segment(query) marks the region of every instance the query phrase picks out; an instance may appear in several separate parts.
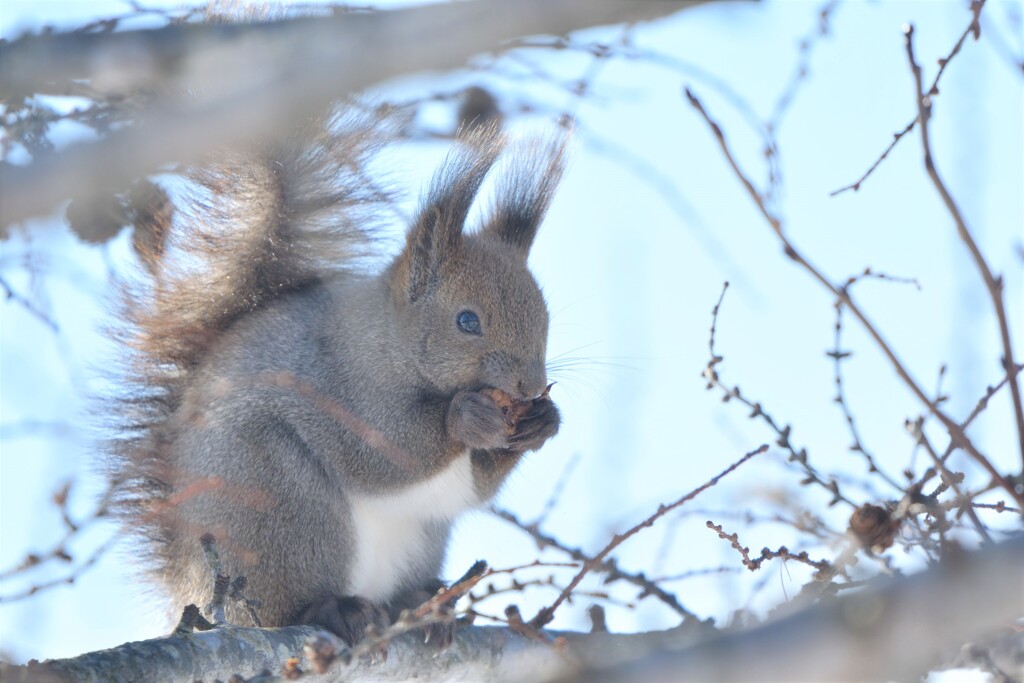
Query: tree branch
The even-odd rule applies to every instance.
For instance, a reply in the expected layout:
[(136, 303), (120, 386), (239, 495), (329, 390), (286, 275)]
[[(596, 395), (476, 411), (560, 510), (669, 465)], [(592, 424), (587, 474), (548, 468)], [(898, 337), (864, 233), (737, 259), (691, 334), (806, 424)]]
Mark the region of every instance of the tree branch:
[(542, 628), (551, 621), (556, 610), (571, 594), (576, 587), (589, 572), (599, 567), (613, 550), (640, 531), (651, 526), (663, 516), (693, 499), (705, 490), (714, 486), (723, 478), (754, 457), (767, 451), (769, 445), (765, 444), (747, 453), (720, 473), (671, 504), (659, 506), (656, 512), (624, 532), (616, 534), (607, 545), (585, 564), (550, 606), (542, 608), (530, 621), (530, 625), (535, 628)]
[[(965, 555), (914, 576), (887, 580), (742, 632), (700, 640), (708, 632), (684, 626), (664, 631), (630, 634), (552, 632), (554, 645), (498, 627), (461, 628), (451, 649), (439, 655), (415, 631), (391, 640), (386, 662), (355, 660), (349, 666), (336, 662), (328, 675), (308, 678), (321, 681), (464, 680), (605, 681), (807, 681), (840, 680), (882, 681), (912, 679), (927, 669), (954, 663), (963, 643), (994, 634), (1002, 637), (1011, 659), (1024, 653), (1024, 638), (1014, 632), (1013, 621), (1021, 617), (1023, 595), (1018, 568), (1024, 565), (1024, 536), (979, 552)], [(315, 671), (329, 661), (344, 660), (345, 648), (337, 639), (308, 625), (276, 629), (221, 627), (208, 631), (139, 642), (67, 659), (0, 669), (5, 681), (16, 682), (147, 680), (156, 683), (165, 681), (229, 679), (234, 673), (248, 678), (266, 670), (279, 675), (293, 656), (303, 671)], [(316, 647), (306, 647), (309, 639), (316, 639)]]
[(119, 188), (166, 163), (194, 161), (213, 146), (271, 136), (336, 99), (398, 75), (460, 67), (475, 53), (497, 49), (503, 41), (527, 34), (558, 34), (608, 23), (644, 20), (663, 16), (707, 0), (501, 0), (480, 0), (387, 11), (240, 25), (184, 24), (157, 30), (27, 36), (0, 46), (0, 100), (39, 93), (66, 94), (76, 82), (87, 78), (96, 91), (122, 96), (141, 90), (156, 93), (135, 123), (97, 142), (79, 143), (27, 166), (0, 165), (0, 234), (11, 224), (52, 210), (60, 201), (101, 188)]
[[(939, 68), (929, 90), (929, 96), (933, 97), (939, 93), (938, 84), (949, 63), (960, 52), (968, 37), (973, 36), (976, 40), (980, 35), (980, 16), (986, 0), (972, 0), (970, 9), (972, 13), (972, 19), (948, 54), (943, 58), (939, 58)], [(893, 134), (893, 139), (887, 147), (862, 176), (852, 183), (829, 193), (833, 197), (850, 190), (856, 192), (867, 179), (889, 155), (904, 136), (910, 133), (919, 121), (921, 117), (917, 116), (897, 132)]]
[(881, 582), (866, 590), (824, 603), (738, 634), (726, 635), (677, 651), (666, 650), (609, 667), (585, 669), (561, 681), (673, 683), (688, 681), (714, 681), (721, 683), (756, 681), (872, 681), (915, 680), (926, 670), (956, 665), (956, 656), (966, 641), (994, 634), (1001, 644), (1009, 640), (1008, 668), (1024, 653), (1024, 639), (1014, 626), (1024, 610), (1024, 594), (1018, 570), (1024, 560), (1024, 536), (914, 576)]
[[(976, 243), (957, 204), (939, 174), (932, 155), (929, 129), (932, 91), (927, 94), (923, 93), (922, 70), (915, 58), (913, 48), (913, 26), (908, 26), (905, 31), (905, 47), (910, 67), (914, 77), (917, 106), (925, 168), (956, 226), (958, 235), (966, 246), (981, 276), (992, 303), (996, 315), (1003, 352), (1001, 363), (1008, 377), (1018, 437), (1018, 445), (1022, 463), (1022, 475), (1024, 475), (1024, 407), (1018, 382), (1012, 371), (1016, 367), (1007, 316), (1003, 300), (1003, 279), (994, 275)], [(972, 26), (976, 35), (979, 30), (978, 17), (983, 3), (977, 2)], [(948, 61), (943, 62), (940, 71), (945, 68)]]
[(911, 391), (943, 425), (956, 445), (962, 448), (989, 473), (993, 480), (1011, 496), (1020, 505), (1024, 506), (1024, 495), (994, 467), (990, 460), (976, 448), (960, 424), (943, 411), (926, 393), (912, 376), (890, 345), (856, 302), (846, 288), (835, 284), (825, 276), (821, 270), (805, 258), (796, 248), (786, 234), (782, 221), (766, 205), (762, 196), (740, 167), (733, 154), (721, 128), (709, 115), (700, 101), (690, 90), (686, 88), (685, 93), (688, 100), (709, 126), (730, 166), (781, 243), (785, 254), (804, 269), (854, 315), (888, 360), (897, 374)]
[(607, 575), (606, 583), (621, 580), (632, 584), (643, 590), (638, 597), (642, 599), (649, 595), (658, 599), (684, 619), (700, 621), (699, 617), (681, 603), (676, 595), (666, 590), (641, 573), (623, 571), (614, 557), (607, 557), (595, 565), (593, 557), (584, 553), (582, 549), (570, 547), (552, 536), (542, 532), (537, 523), (527, 524), (511, 512), (492, 506), (491, 511), (495, 516), (508, 522), (530, 535), (540, 549), (553, 548), (567, 555), (577, 562), (596, 566), (595, 570)]

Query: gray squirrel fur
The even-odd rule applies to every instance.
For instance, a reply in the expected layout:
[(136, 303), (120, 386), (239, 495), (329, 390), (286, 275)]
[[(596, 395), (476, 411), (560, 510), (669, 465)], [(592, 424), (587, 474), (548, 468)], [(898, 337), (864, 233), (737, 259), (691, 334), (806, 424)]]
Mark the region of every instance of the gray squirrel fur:
[[(266, 627), (317, 622), (354, 643), (370, 623), (379, 627), (435, 592), (452, 521), (461, 511), (490, 499), (524, 452), (537, 449), (559, 429), (559, 413), (549, 400), (536, 401), (509, 437), (501, 410), (482, 390), (493, 386), (520, 400), (536, 397), (544, 390), (548, 315), (544, 299), (526, 264), (528, 252), (564, 168), (561, 144), (515, 153), (496, 184), (493, 203), (477, 232), (463, 227), (485, 177), (503, 150), (503, 139), (492, 127), (466, 135), (438, 170), (398, 255), (380, 272), (367, 272), (363, 259), (380, 243), (370, 227), (383, 209), (380, 191), (365, 176), (366, 163), (386, 138), (378, 123), (333, 116), (310, 123), (286, 139), (199, 169), (192, 177), (205, 190), (186, 215), (148, 229), (157, 236), (146, 255), (150, 284), (127, 287), (125, 342), (130, 350), (129, 394), (120, 401), (121, 436), (113, 447), (110, 476), (126, 525), (144, 544), (152, 572), (172, 600), (172, 609), (209, 602), (213, 583), (198, 540), (206, 532), (215, 536), (225, 574), (247, 577), (247, 595), (260, 601), (259, 616)], [(467, 310), (477, 314), (482, 334), (461, 330), (457, 316)], [(229, 610), (229, 620), (244, 624), (242, 612)]]

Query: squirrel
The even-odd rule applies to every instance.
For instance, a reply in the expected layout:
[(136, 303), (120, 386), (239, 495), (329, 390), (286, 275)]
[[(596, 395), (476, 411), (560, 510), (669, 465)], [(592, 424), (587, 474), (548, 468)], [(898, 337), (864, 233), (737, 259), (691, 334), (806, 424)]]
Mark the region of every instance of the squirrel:
[[(547, 394), (545, 359), (549, 317), (544, 298), (527, 265), (527, 255), (564, 169), (564, 143), (515, 153), (495, 184), (493, 203), (477, 230), (466, 230), (467, 216), (484, 180), (507, 145), (493, 125), (465, 134), (439, 168), (407, 232), (404, 247), (380, 270), (365, 265), (381, 243), (371, 225), (383, 213), (382, 194), (364, 170), (386, 137), (379, 124), (335, 112), (278, 141), (238, 156), (227, 155), (191, 173), (201, 190), (185, 215), (161, 211), (144, 257), (148, 280), (125, 289), (128, 394), (119, 400), (120, 436), (114, 444), (110, 479), (129, 529), (141, 539), (152, 571), (177, 605), (207, 603), (213, 582), (198, 539), (208, 533), (215, 536), (224, 574), (246, 577), (247, 592), (260, 601), (259, 618), (265, 627), (311, 623), (330, 629), (352, 646), (371, 625), (380, 630), (443, 587), (439, 577), (452, 522), (460, 513), (490, 500), (525, 452), (537, 449), (559, 430), (560, 413)], [(242, 608), (229, 606), (228, 619), (239, 624)]]

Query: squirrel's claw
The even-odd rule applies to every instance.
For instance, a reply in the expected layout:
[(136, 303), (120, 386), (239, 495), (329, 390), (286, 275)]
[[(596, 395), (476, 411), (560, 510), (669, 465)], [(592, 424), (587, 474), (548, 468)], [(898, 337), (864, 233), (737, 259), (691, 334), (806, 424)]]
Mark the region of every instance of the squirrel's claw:
[(560, 414), (554, 403), (547, 399), (536, 400), (530, 409), (518, 422), (516, 432), (509, 440), (509, 449), (519, 453), (539, 449), (546, 441), (557, 433), (560, 425)]
[(453, 644), (456, 625), (454, 621), (430, 623), (424, 627), (424, 644), (432, 644), (440, 653), (447, 649)]

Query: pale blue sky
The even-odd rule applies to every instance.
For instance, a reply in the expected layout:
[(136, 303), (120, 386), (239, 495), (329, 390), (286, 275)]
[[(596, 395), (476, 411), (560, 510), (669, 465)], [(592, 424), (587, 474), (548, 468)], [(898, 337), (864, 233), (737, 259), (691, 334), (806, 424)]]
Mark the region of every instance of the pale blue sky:
[[(832, 302), (824, 290), (790, 262), (732, 174), (705, 125), (685, 102), (681, 87), (690, 85), (721, 124), (752, 179), (764, 182), (758, 141), (734, 109), (705, 82), (647, 62), (612, 60), (596, 78), (596, 99), (578, 104), (582, 128), (574, 143), (570, 170), (530, 257), (552, 312), (550, 355), (570, 354), (586, 361), (578, 373), (561, 376), (553, 394), (566, 418), (560, 435), (519, 469), (498, 501), (529, 519), (538, 514), (562, 469), (575, 453), (581, 458), (545, 528), (572, 545), (597, 550), (608, 538), (703, 482), (746, 451), (774, 439), (764, 426), (702, 387), (711, 310), (724, 279), (732, 282), (719, 323), (720, 373), (794, 428), (792, 438), (823, 472), (863, 473), (863, 461), (847, 450), (850, 438), (832, 396)], [(978, 279), (934, 190), (924, 177), (918, 136), (905, 139), (860, 192), (829, 198), (829, 192), (858, 178), (916, 111), (900, 26), (911, 20), (927, 82), (970, 18), (964, 2), (846, 2), (834, 12), (831, 35), (815, 45), (810, 74), (778, 131), (784, 183), (780, 207), (793, 241), (836, 282), (869, 267), (920, 281), (922, 289), (882, 282), (862, 282), (856, 295), (919, 381), (931, 391), (944, 362), (951, 413), (962, 417), (999, 375), (994, 318)], [(28, 234), (0, 244), (3, 276), (50, 311), (63, 328), (59, 337), (9, 302), (0, 306), (0, 425), (33, 419), (69, 422), (76, 431), (67, 439), (9, 438), (0, 441), (0, 569), (56, 540), (60, 524), (47, 496), (64, 478), (83, 479), (89, 467), (84, 395), (94, 387), (106, 273), (126, 256), (123, 242), (103, 251), (84, 247), (63, 230), (33, 228)], [(1024, 235), (1024, 95), (1019, 74), (985, 40), (967, 43), (945, 76), (932, 121), (936, 161), (994, 270), (1004, 274), (1018, 357), (1024, 357), (1020, 244)], [(701, 66), (744, 95), (760, 117), (767, 117), (797, 64), (797, 42), (815, 28), (819, 3), (794, 1), (702, 7), (634, 32), (635, 44)], [(130, 555), (109, 555), (73, 588), (58, 587), (35, 600), (0, 606), (0, 648), (18, 658), (63, 656), (164, 633), (165, 626), (129, 571)], [(922, 410), (860, 330), (848, 321), (845, 346), (855, 352), (846, 365), (847, 392), (866, 443), (894, 476), (911, 463), (912, 444), (903, 424)], [(734, 551), (702, 527), (707, 516), (738, 532), (750, 548), (798, 543), (790, 529), (760, 525), (746, 531), (729, 517), (698, 514), (647, 530), (621, 549), (622, 565), (654, 575), (738, 563)], [(796, 486), (800, 478), (772, 452), (690, 505), (694, 509), (745, 511), (800, 497), (840, 528), (849, 508), (824, 509), (826, 495)], [(755, 576), (718, 576), (668, 586), (697, 613), (724, 619), (737, 606), (769, 607), (794, 594), (807, 577), (806, 567), (775, 564)], [(449, 575), (459, 574), (477, 557), (502, 567), (528, 562), (538, 554), (528, 537), (482, 513), (461, 523), (450, 550)], [(1020, 466), (1005, 392), (970, 434), (1004, 470)], [(27, 14), (63, 17), (116, 13), (120, 3), (7, 2), (0, 16), (0, 34), (10, 38)], [(669, 177), (693, 211), (685, 216), (602, 146), (612, 141)], [(611, 627), (627, 630), (671, 625), (672, 614), (649, 599), (636, 611), (610, 609)], [(417, 152), (394, 171), (414, 198), (444, 150), (439, 146)], [(479, 80), (478, 74), (405, 78), (388, 92), (410, 95)], [(549, 88), (490, 77), (491, 87), (564, 107), (572, 98)], [(1022, 3), (990, 1), (984, 15), (1019, 52), (1022, 38), (1009, 19)], [(583, 76), (590, 63), (579, 56), (527, 54), (568, 79)], [(32, 283), (13, 266), (28, 252), (45, 265), (46, 276)], [(554, 596), (537, 589), (516, 600), (528, 616)], [(585, 627), (585, 614), (578, 605), (561, 614), (554, 627)], [(587, 31), (580, 39), (617, 39), (619, 29)], [(853, 486), (847, 493), (861, 503), (873, 498)], [(708, 252), (708, 238), (722, 246), (725, 257)], [(920, 558), (899, 556), (905, 566), (919, 566)], [(813, 555), (830, 558), (831, 550), (811, 547)], [(753, 583), (768, 581), (755, 597)]]

